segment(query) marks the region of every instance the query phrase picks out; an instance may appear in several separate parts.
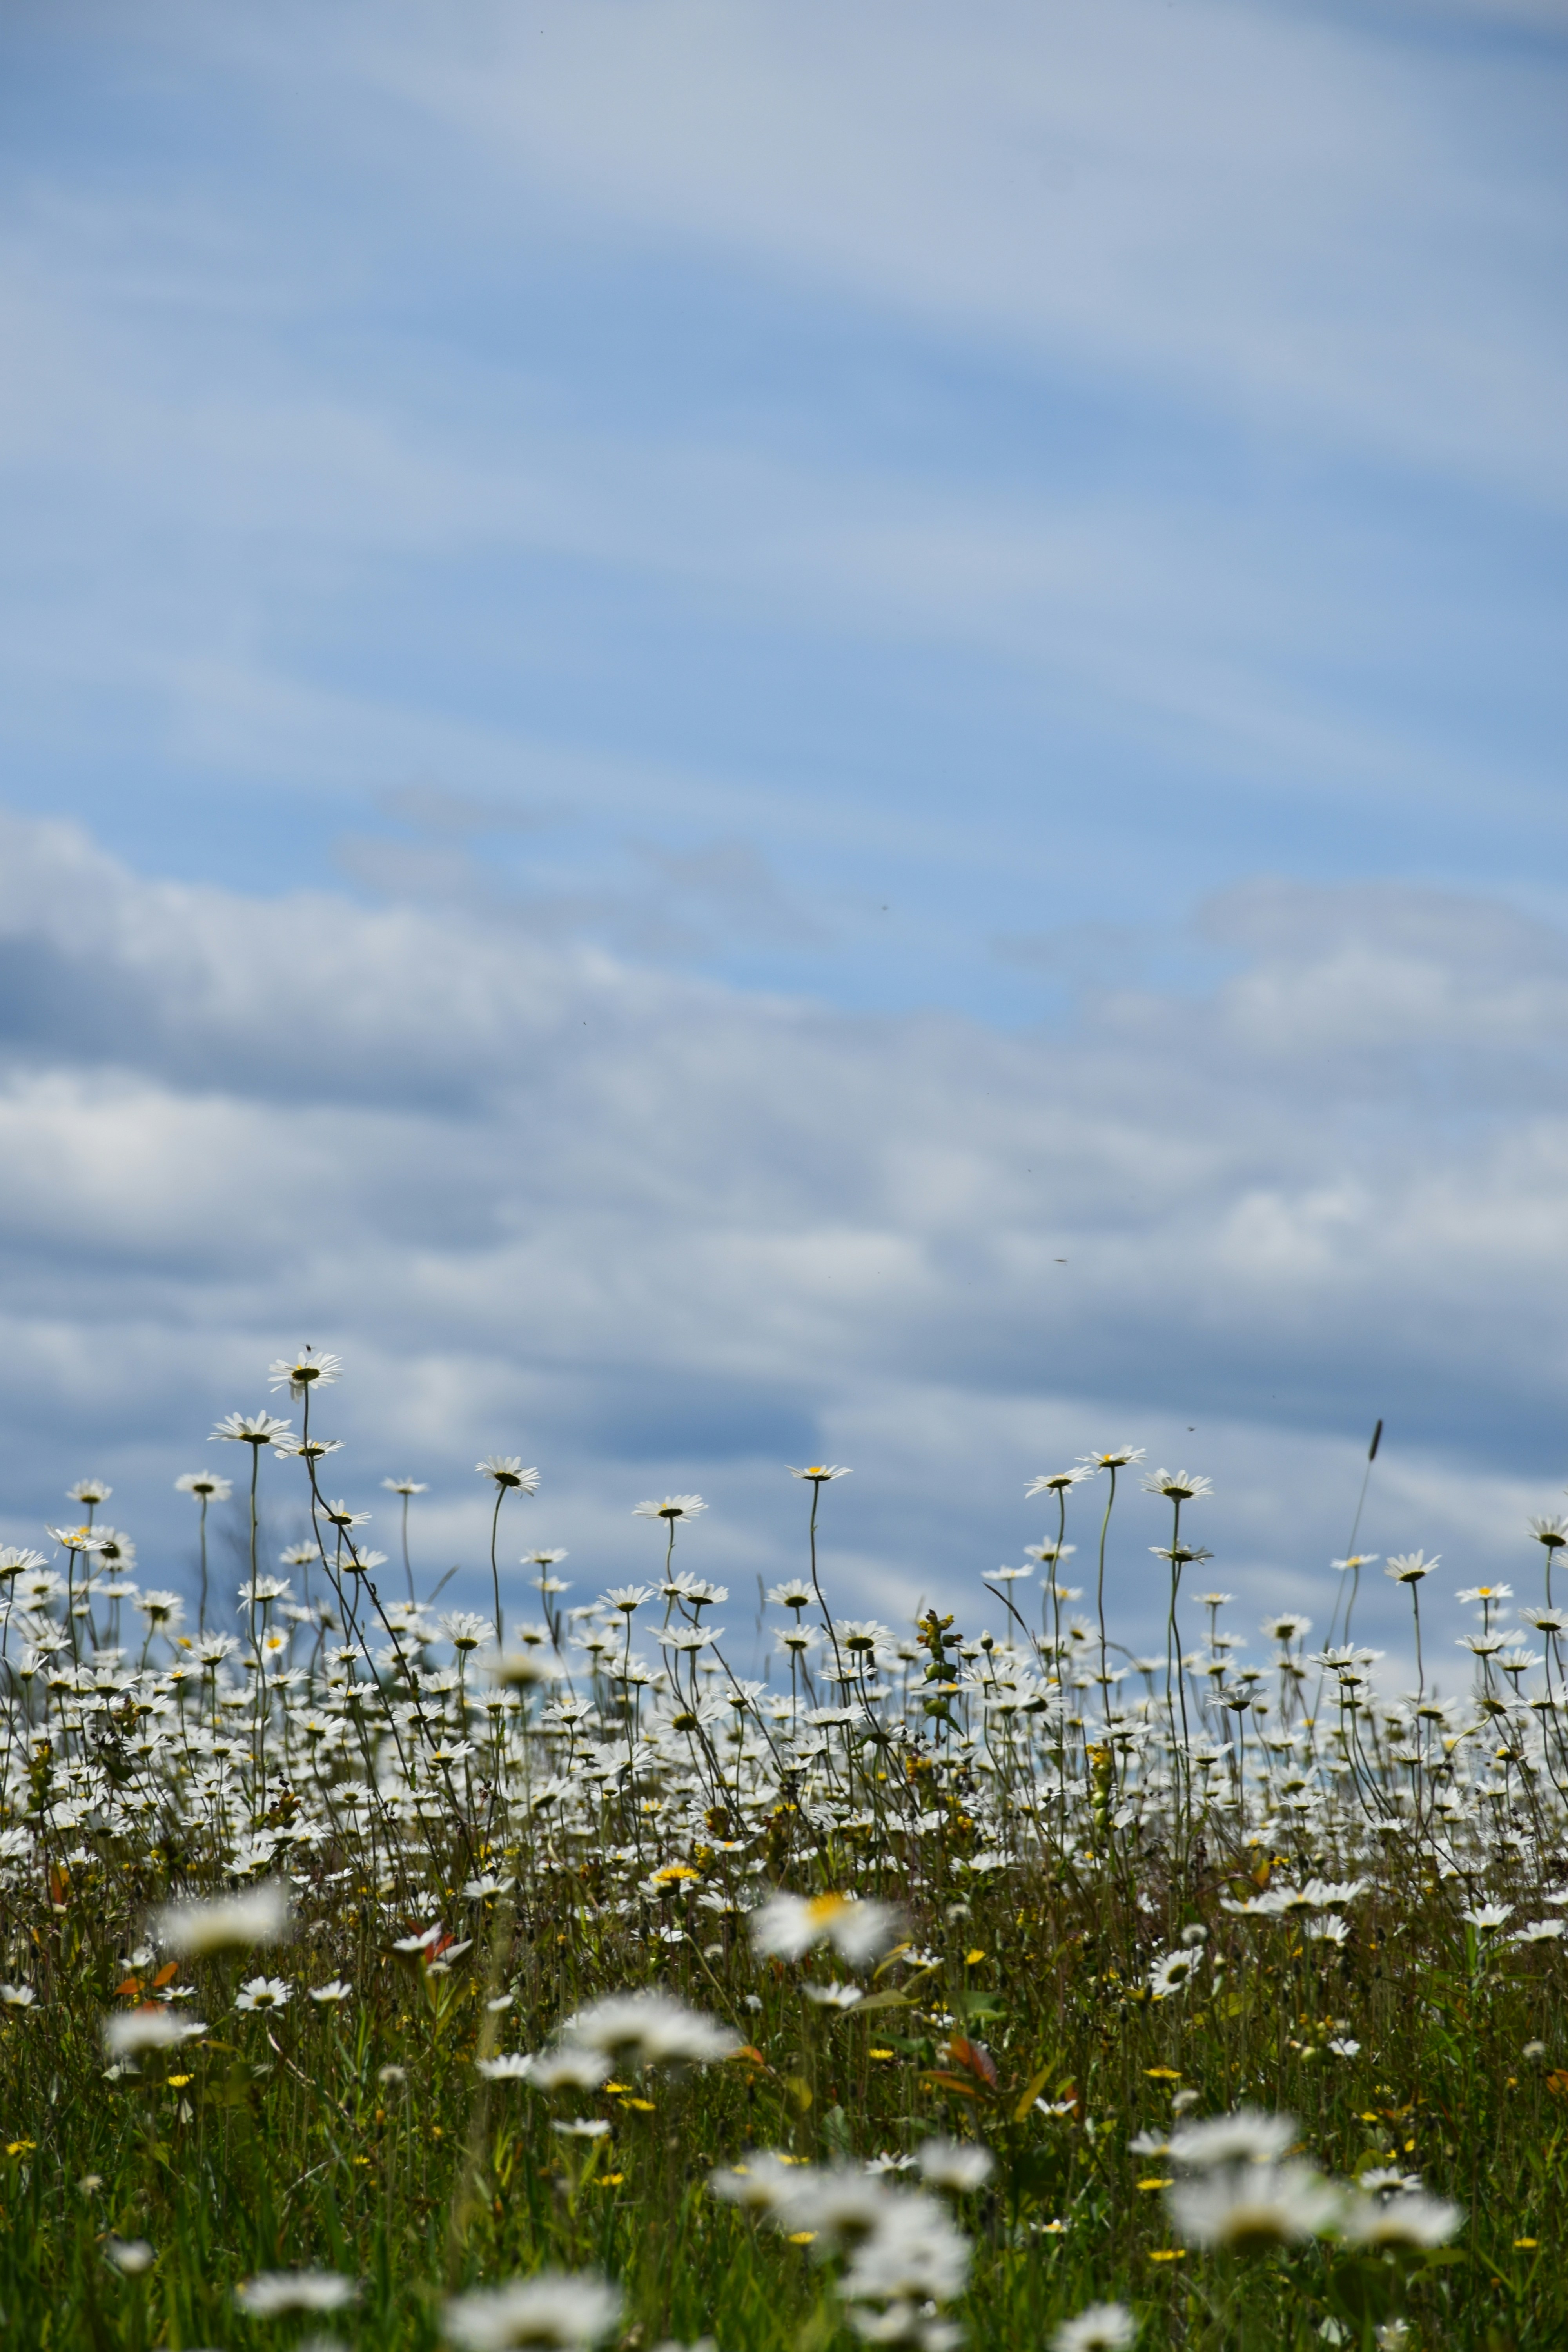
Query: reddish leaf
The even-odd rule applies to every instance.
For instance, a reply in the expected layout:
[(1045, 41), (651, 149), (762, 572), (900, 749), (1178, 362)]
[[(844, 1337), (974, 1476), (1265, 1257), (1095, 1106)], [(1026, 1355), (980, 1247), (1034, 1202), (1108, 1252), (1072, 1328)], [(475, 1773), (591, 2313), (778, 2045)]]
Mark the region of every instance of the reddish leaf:
[(948, 2043), (947, 2055), (954, 2063), (965, 2067), (985, 2083), (989, 2088), (994, 2089), (997, 2084), (997, 2068), (986, 2046), (962, 2037), (955, 2037)]

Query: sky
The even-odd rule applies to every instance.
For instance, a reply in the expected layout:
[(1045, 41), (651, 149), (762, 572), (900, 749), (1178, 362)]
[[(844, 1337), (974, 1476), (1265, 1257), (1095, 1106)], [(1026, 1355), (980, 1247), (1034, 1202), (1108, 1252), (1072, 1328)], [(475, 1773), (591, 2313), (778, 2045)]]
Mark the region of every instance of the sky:
[[(394, 1549), (381, 1477), (419, 1476), (418, 1558), (477, 1603), (487, 1528), (479, 1454), (519, 1451), (542, 1472), (514, 1544), (568, 1546), (578, 1600), (651, 1562), (643, 1495), (705, 1494), (690, 1554), (752, 1625), (757, 1587), (800, 1564), (806, 1459), (854, 1467), (824, 1501), (829, 1570), (847, 1604), (894, 1618), (921, 1597), (996, 1619), (978, 1579), (1047, 1534), (1028, 1478), (1123, 1441), (1215, 1479), (1200, 1529), (1239, 1617), (1304, 1604), (1325, 1628), (1375, 1420), (1386, 1422), (1360, 1544), (1442, 1552), (1432, 1607), (1484, 1574), (1540, 1589), (1525, 1516), (1561, 1507), (1568, 1467), (1568, 799), (1562, 782), (1568, 589), (1567, 18), (1554, 0), (595, 0), (16, 5), (0, 24), (0, 1532), (35, 1541), (77, 1475), (105, 1474), (148, 1575), (184, 1578), (193, 1532), (173, 1477), (216, 1456), (212, 1420), (264, 1401), (266, 1365), (308, 1339), (342, 1354), (341, 1482)], [(1163, 1508), (1124, 1481), (1107, 1561), (1129, 1640), (1155, 1637)], [(1397, 1643), (1405, 1597), (1373, 1576), (1366, 1629)], [(268, 1466), (268, 1543), (297, 1532), (298, 1498)], [(1068, 1528), (1091, 1574), (1103, 1481)]]

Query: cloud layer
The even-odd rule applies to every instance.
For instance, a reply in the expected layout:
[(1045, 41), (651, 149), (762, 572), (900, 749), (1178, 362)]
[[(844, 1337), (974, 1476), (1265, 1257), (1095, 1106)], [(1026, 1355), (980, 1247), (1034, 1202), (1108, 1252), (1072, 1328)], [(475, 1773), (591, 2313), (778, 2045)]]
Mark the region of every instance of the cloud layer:
[[(1554, 136), (1568, 50), (1545, 11), (1146, 1), (941, 8), (606, 0), (558, 9), (279, 6), (250, 17), (162, 0), (134, 16), (77, 1), (0, 31), (0, 83), (22, 93), (0, 164), (0, 464), (11, 524), (0, 551), (0, 746), (14, 798), (84, 815), (139, 866), (285, 886), (339, 854), (367, 890), (409, 887), (394, 794), (437, 788), (549, 822), (490, 844), (498, 865), (551, 864), (577, 931), (739, 980), (882, 1006), (936, 1001), (1008, 1020), (1037, 1002), (984, 941), (1064, 901), (1100, 919), (1154, 920), (1252, 871), (1425, 873), (1546, 905), (1564, 823), (1552, 748), (1561, 737), (1562, 142)], [(626, 901), (667, 860), (663, 929)]]
[[(273, 898), (135, 877), (74, 827), (9, 818), (0, 832), (0, 960), (5, 977), (0, 1181), (11, 1531), (53, 1510), (67, 1476), (108, 1463), (161, 1540), (176, 1541), (166, 1487), (218, 1410), (259, 1401), (264, 1362), (306, 1339), (344, 1353), (353, 1377), (333, 1397), (356, 1493), (390, 1470), (431, 1477), (426, 1540), (478, 1555), (477, 1453), (521, 1447), (549, 1474), (527, 1531), (570, 1544), (589, 1580), (637, 1559), (638, 1492), (696, 1485), (719, 1505), (700, 1537), (731, 1581), (782, 1571), (798, 1534), (784, 1460), (849, 1459), (858, 1478), (833, 1496), (842, 1572), (874, 1604), (955, 1591), (1044, 1531), (1020, 1504), (1028, 1474), (1125, 1435), (1219, 1475), (1205, 1534), (1229, 1589), (1298, 1595), (1343, 1541), (1372, 1419), (1390, 1423), (1368, 1541), (1458, 1548), (1457, 1572), (1514, 1558), (1523, 1509), (1548, 1507), (1563, 1468), (1563, 1343), (1547, 1302), (1568, 1272), (1568, 1129), (1560, 1042), (1568, 1013), (1568, 940), (1485, 901), (1399, 888), (1249, 885), (1204, 910), (1205, 946), (1231, 968), (1205, 992), (1101, 990), (1058, 1030), (1011, 1036), (948, 1016), (862, 1019), (795, 1000), (762, 1000), (540, 938), (494, 895), (463, 908), (367, 907), (323, 893)], [(1119, 1539), (1122, 1601), (1145, 1614), (1157, 1513), (1137, 1497)]]

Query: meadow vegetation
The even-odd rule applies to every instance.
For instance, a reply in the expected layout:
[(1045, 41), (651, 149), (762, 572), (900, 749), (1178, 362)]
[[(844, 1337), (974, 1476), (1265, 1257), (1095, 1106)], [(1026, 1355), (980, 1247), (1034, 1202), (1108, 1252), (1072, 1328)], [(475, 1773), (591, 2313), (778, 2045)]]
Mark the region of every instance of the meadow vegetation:
[[(1208, 1483), (1117, 1450), (1043, 1475), (1029, 1491), (1039, 1540), (962, 1612), (897, 1629), (837, 1613), (817, 1552), (839, 1466), (802, 1466), (802, 1574), (769, 1594), (772, 1672), (736, 1674), (694, 1496), (650, 1500), (647, 1579), (569, 1605), (560, 1553), (529, 1552), (517, 1610), (519, 1505), (537, 1481), (520, 1457), (489, 1457), (490, 1612), (442, 1612), (409, 1568), (410, 1481), (391, 1481), (395, 1555), (368, 1550), (321, 1425), (337, 1362), (308, 1351), (273, 1370), (289, 1414), (230, 1415), (210, 1467), (182, 1480), (199, 1520), (200, 1591), (149, 1587), (92, 1480), (45, 1550), (6, 1550), (0, 1794), (0, 2323), (10, 2344), (135, 2352), (252, 2346), (822, 2352), (1147, 2347), (1545, 2347), (1568, 2342), (1562, 2215), (1568, 2161), (1568, 2041), (1562, 2007), (1568, 1841), (1556, 1518), (1521, 1531), (1521, 1593), (1477, 1587), (1461, 1691), (1436, 1690), (1420, 1645), (1424, 1555), (1338, 1563), (1326, 1641), (1295, 1612), (1268, 1620), (1269, 1663), (1250, 1665), (1191, 1532)], [(1161, 1654), (1130, 1656), (1102, 1607), (1117, 1491), (1137, 1476), (1170, 1514), (1151, 1572), (1170, 1599)], [(1357, 1586), (1377, 1570), (1408, 1592), (1414, 1641), (1407, 1669), (1353, 1642)], [(311, 1539), (263, 1558), (261, 1476), (297, 1478)], [(208, 1557), (209, 1513), (237, 1508), (247, 1546), (240, 1586)]]

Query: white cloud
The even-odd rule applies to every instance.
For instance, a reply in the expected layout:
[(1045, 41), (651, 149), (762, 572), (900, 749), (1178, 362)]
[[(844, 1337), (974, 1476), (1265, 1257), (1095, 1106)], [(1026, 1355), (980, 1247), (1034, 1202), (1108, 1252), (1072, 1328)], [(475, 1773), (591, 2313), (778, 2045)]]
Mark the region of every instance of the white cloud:
[[(174, 122), (224, 129), (150, 158), (139, 104), (88, 173), (46, 149), (6, 190), (0, 299), (11, 362), (0, 391), (0, 452), (16, 505), (0, 578), (9, 740), (28, 760), (103, 772), (128, 738), (147, 775), (241, 806), (257, 785), (342, 804), (422, 767), (489, 793), (566, 797), (618, 840), (575, 846), (592, 892), (651, 799), (668, 823), (816, 838), (844, 858), (1051, 863), (1017, 826), (1019, 778), (1043, 772), (1069, 826), (1079, 772), (1135, 777), (1156, 840), (1177, 793), (1264, 824), (1274, 808), (1426, 812), (1464, 830), (1468, 807), (1556, 824), (1543, 711), (1552, 653), (1531, 553), (1497, 550), (1561, 491), (1560, 203), (1540, 110), (1556, 51), (1458, 53), (1422, 14), (1116, 0), (1099, 9), (988, 0), (973, 10), (589, 0), (534, 20), (504, 9), (278, 9), (258, 19), (161, 5), (93, 49), (93, 73), (120, 96), (156, 55)], [(731, 627), (803, 683), (796, 709), (833, 702), (841, 659), (919, 665), (947, 709), (974, 710), (973, 778), (877, 809), (879, 777), (921, 765), (903, 677), (859, 707), (859, 750), (769, 738), (725, 672)], [(684, 352), (679, 322), (646, 331), (647, 377), (606, 365), (595, 313), (653, 264), (700, 299), (708, 334), (741, 287), (783, 383), (729, 351)], [(661, 699), (621, 600), (668, 629), (693, 721)], [(547, 278), (559, 332), (518, 324), (513, 278)], [(1500, 486), (1475, 548), (1448, 501)], [(623, 913), (616, 938), (653, 945)]]
[(1413, 16), (1331, 16), (1309, 8), (1113, 0), (1097, 8), (1000, 0), (963, 11), (878, 0), (849, 12), (812, 0), (735, 6), (720, 0), (609, 2), (530, 16), (490, 5), (471, 11), (456, 35), (449, 11), (406, 7), (400, 41), (377, 9), (350, 68), (511, 162), (521, 187), (542, 179), (645, 235), (669, 230), (951, 322), (1069, 353), (1084, 366), (1134, 370), (1237, 407), (1560, 499), (1568, 484), (1556, 427), (1568, 352), (1540, 296), (1561, 268), (1561, 210), (1543, 199), (1554, 173), (1548, 137), (1521, 139), (1542, 76), (1562, 73), (1562, 53), (1461, 55)]
[[(32, 582), (16, 598), (8, 658), (30, 698), (43, 681), (156, 698), (173, 752), (188, 767), (354, 788), (382, 761), (433, 761), (466, 776), (552, 777), (605, 807), (647, 796), (696, 808), (759, 789), (647, 760), (605, 760), (412, 701), (397, 682), (325, 686), (279, 647), (281, 614), (353, 578), (371, 597), (386, 564), (513, 560), (604, 566), (610, 576), (660, 583), (700, 616), (712, 600), (739, 598), (753, 625), (1002, 657), (1072, 715), (1091, 715), (1143, 754), (1189, 749), (1226, 773), (1427, 800), (1476, 789), (1474, 755), (1398, 722), (1338, 708), (1301, 659), (1304, 646), (1344, 653), (1385, 620), (1377, 602), (1397, 541), (1367, 519), (1296, 515), (1292, 565), (1273, 564), (1278, 514), (1233, 509), (1209, 485), (984, 484), (836, 452), (786, 453), (733, 424), (734, 439), (629, 417), (589, 428), (564, 424), (531, 385), (513, 384), (503, 413), (464, 436), (385, 379), (328, 386), (275, 348), (215, 361), (190, 326), (112, 300), (75, 214), (31, 226), (38, 247), (0, 282), (0, 306), (21, 356), (12, 371), (3, 460), (19, 476), (59, 484), (50, 551), (74, 546), (92, 587), (71, 583), (70, 625)], [(182, 560), (147, 578), (148, 534), (178, 542)], [(823, 793), (821, 821), (841, 834), (846, 815)], [(214, 299), (221, 301), (228, 268), (215, 261)]]
[(26, 1448), (8, 1465), (14, 1510), (86, 1465), (123, 1457), (153, 1517), (210, 1413), (258, 1399), (264, 1361), (305, 1338), (342, 1349), (353, 1377), (331, 1401), (354, 1443), (345, 1478), (433, 1474), (427, 1530), (475, 1549), (479, 1521), (468, 1466), (489, 1445), (521, 1444), (551, 1474), (528, 1526), (571, 1546), (589, 1583), (635, 1558), (634, 1487), (694, 1485), (720, 1499), (708, 1539), (742, 1577), (777, 1572), (793, 1525), (781, 1461), (820, 1444), (858, 1469), (834, 1516), (867, 1591), (963, 1583), (1041, 1532), (1018, 1501), (1029, 1471), (1123, 1433), (1222, 1475), (1205, 1534), (1253, 1602), (1340, 1549), (1365, 1424), (1382, 1412), (1392, 1432), (1376, 1493), (1391, 1545), (1509, 1549), (1527, 1500), (1550, 1501), (1565, 1354), (1542, 1297), (1568, 1273), (1568, 1118), (1555, 1061), (1568, 982), (1563, 938), (1484, 903), (1392, 890), (1235, 893), (1211, 918), (1242, 962), (1205, 998), (1107, 997), (1063, 1034), (1009, 1038), (951, 1018), (857, 1019), (803, 1003), (759, 1001), (540, 940), (500, 914), (363, 908), (324, 893), (276, 900), (135, 878), (73, 829), (8, 820), (0, 833), (0, 961), (7, 980), (0, 1116), (0, 1250), (8, 1295), (0, 1385)]

